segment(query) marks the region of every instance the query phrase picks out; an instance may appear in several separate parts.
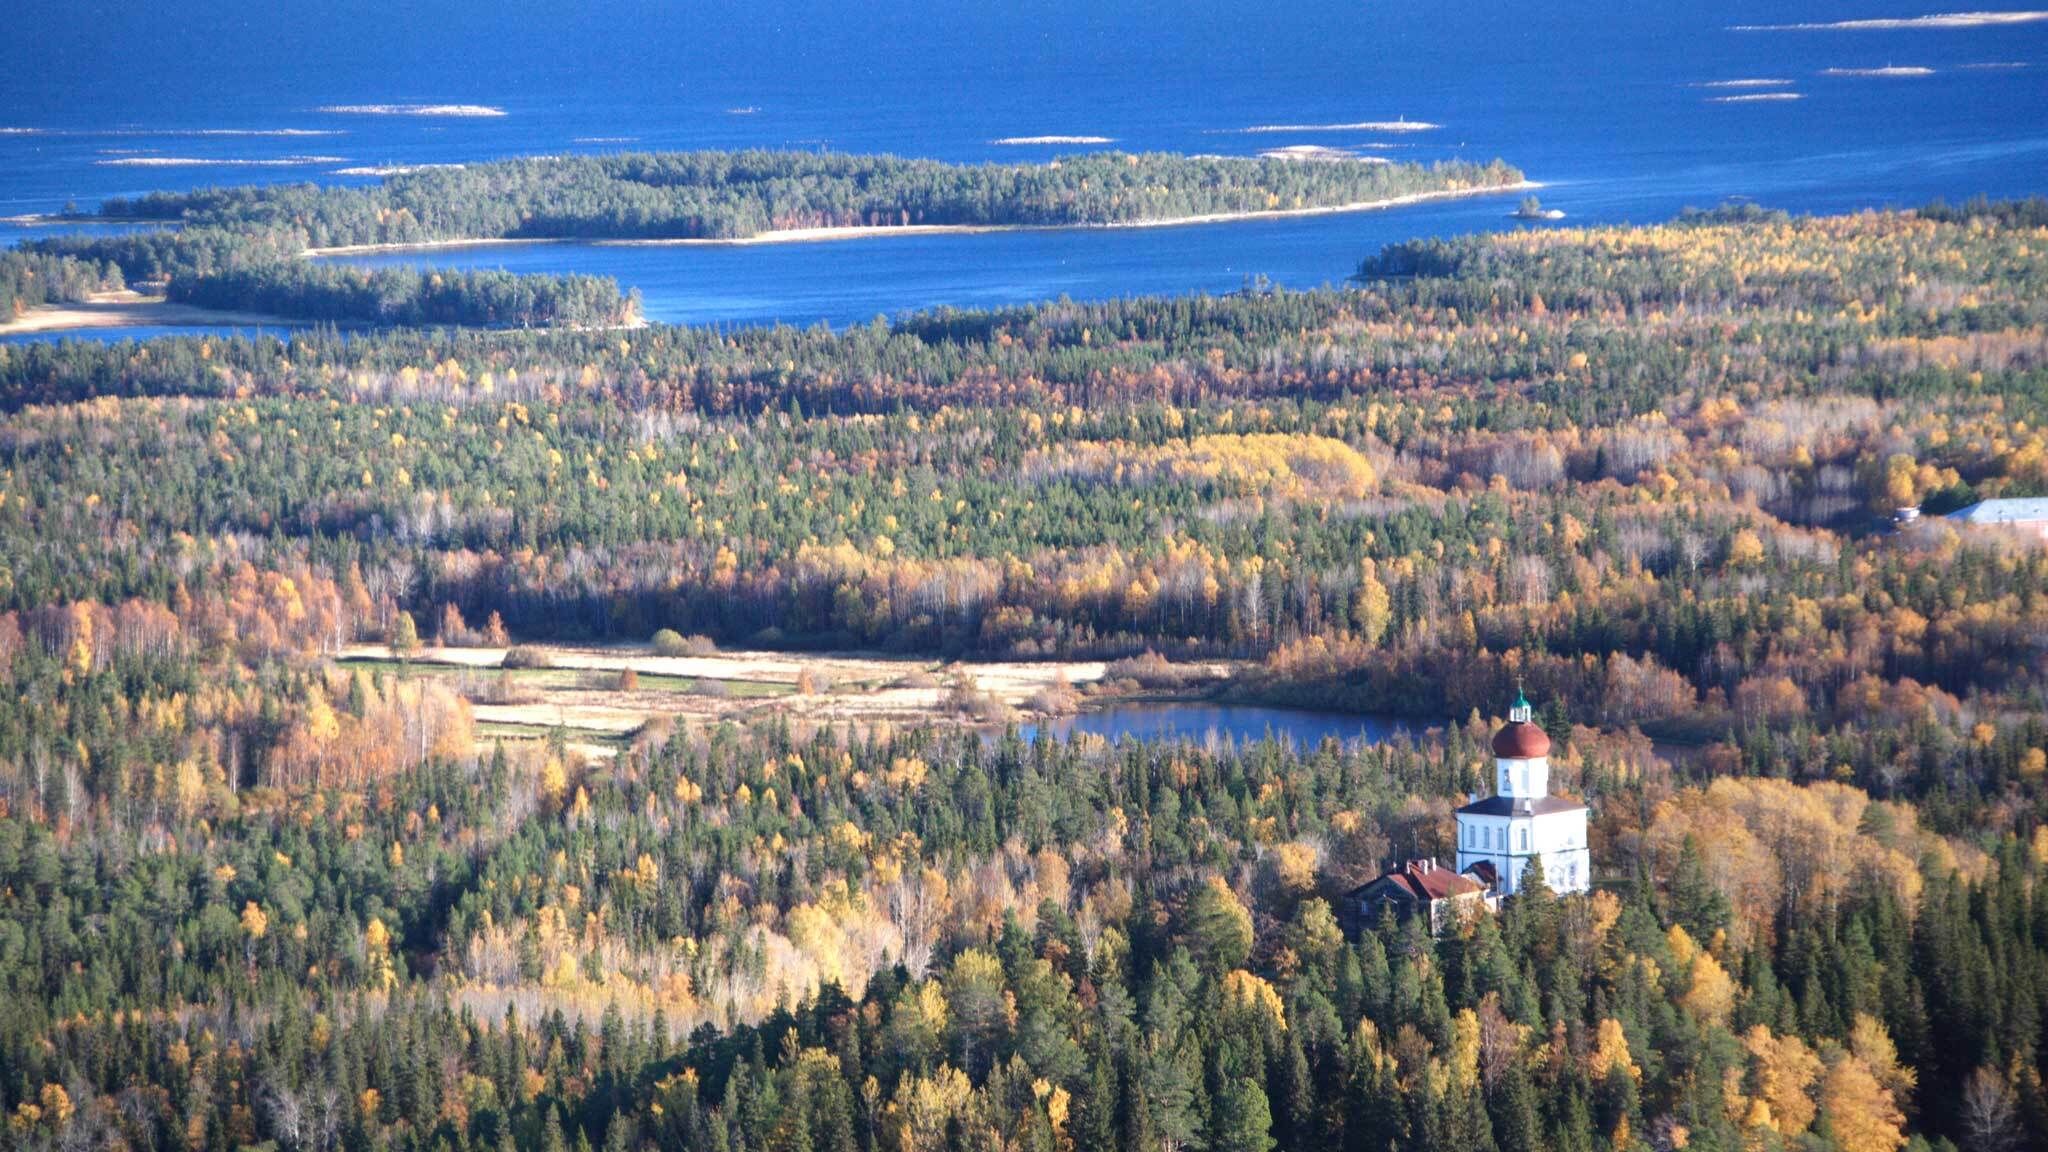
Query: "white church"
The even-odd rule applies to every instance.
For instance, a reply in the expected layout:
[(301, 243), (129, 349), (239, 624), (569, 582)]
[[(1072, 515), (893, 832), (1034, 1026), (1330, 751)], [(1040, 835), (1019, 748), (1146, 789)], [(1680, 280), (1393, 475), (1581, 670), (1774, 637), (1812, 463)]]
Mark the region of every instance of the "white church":
[(1515, 895), (1532, 861), (1540, 862), (1547, 885), (1557, 893), (1582, 893), (1591, 885), (1587, 806), (1572, 798), (1550, 795), (1548, 755), (1551, 742), (1543, 729), (1532, 721), (1532, 709), (1519, 693), (1508, 724), (1497, 733), (1492, 743), (1497, 765), (1497, 795), (1467, 804), (1456, 812), (1458, 843), (1457, 870), (1487, 885), (1495, 895)]

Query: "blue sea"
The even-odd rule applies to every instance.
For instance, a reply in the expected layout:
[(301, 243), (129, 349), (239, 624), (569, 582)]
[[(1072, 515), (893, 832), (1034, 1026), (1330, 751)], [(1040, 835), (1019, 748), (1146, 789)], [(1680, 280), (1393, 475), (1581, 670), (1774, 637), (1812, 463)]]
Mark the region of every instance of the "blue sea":
[[(1782, 27), (1915, 18), (1999, 0), (1778, 0), (1750, 3), (1584, 0), (1558, 5), (1445, 0), (1136, 3), (1125, 0), (935, 3), (618, 2), (589, 6), (515, 2), (74, 4), (27, 0), (0, 41), (0, 217), (159, 189), (273, 180), (361, 181), (341, 170), (604, 150), (766, 147), (882, 151), (957, 161), (1042, 160), (1088, 147), (1236, 154), (1310, 144), (1405, 160), (1506, 158), (1546, 185), (1541, 198), (1577, 222), (1653, 221), (1736, 198), (1803, 213), (2048, 192), (2048, 21), (1979, 27)], [(686, 323), (855, 323), (914, 309), (1237, 288), (1254, 276), (1297, 287), (1342, 281), (1362, 257), (1395, 239), (1510, 227), (1511, 198), (1459, 201), (1369, 213), (1157, 229), (903, 237), (737, 248), (505, 246), (377, 257), (451, 266), (602, 272), (641, 292), (650, 318)], [(503, 110), (490, 118), (324, 112), (323, 108), (464, 103)], [(1045, 135), (1111, 137), (1106, 145), (1006, 145), (996, 140)], [(1441, 126), (1411, 133), (1329, 127), (1406, 118)], [(6, 224), (0, 242), (48, 232)]]

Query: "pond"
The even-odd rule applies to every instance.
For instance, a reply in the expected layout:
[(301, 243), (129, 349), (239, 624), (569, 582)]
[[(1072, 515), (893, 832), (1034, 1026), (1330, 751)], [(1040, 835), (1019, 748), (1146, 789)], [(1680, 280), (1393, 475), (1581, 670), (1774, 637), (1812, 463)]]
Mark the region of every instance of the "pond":
[(1019, 728), (1026, 741), (1035, 740), (1041, 733), (1063, 739), (1079, 734), (1098, 736), (1113, 743), (1125, 737), (1148, 741), (1181, 741), (1202, 745), (1230, 743), (1241, 745), (1272, 738), (1310, 749), (1331, 737), (1345, 743), (1383, 743), (1399, 735), (1418, 736), (1424, 727), (1405, 720), (1387, 716), (1312, 711), (1260, 706), (1196, 703), (1133, 703), (1023, 725)]

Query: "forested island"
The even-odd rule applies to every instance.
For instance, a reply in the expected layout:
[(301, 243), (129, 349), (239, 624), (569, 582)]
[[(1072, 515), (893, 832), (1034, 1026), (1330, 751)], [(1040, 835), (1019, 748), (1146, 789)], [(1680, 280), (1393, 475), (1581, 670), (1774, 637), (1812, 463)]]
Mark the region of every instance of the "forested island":
[[(958, 165), (885, 156), (762, 151), (629, 154), (521, 159), (397, 174), (371, 186), (263, 185), (108, 200), (98, 208), (98, 219), (162, 223), (163, 229), (110, 236), (65, 236), (32, 241), (0, 256), (0, 282), (22, 282), (30, 261), (60, 261), (66, 283), (83, 283), (90, 271), (115, 266), (129, 282), (163, 283), (170, 302), (311, 321), (362, 324), (612, 328), (633, 323), (638, 304), (606, 278), (364, 269), (301, 258), (322, 251), (488, 240), (745, 240), (826, 230), (1109, 226), (1377, 206), (1422, 197), (1503, 191), (1523, 185), (1522, 173), (1504, 164), (1303, 164), (1280, 160), (1098, 152), (1043, 164)], [(2, 316), (42, 302), (22, 294)]]
[(609, 278), (584, 275), (519, 275), (490, 270), (367, 269), (308, 261), (298, 236), (287, 231), (199, 227), (93, 237), (65, 236), (31, 241), (0, 253), (0, 317), (18, 318), (39, 305), (82, 302), (125, 285), (156, 289), (168, 304), (229, 314), (258, 314), (290, 322), (331, 324), (350, 327), (443, 325), (497, 328), (616, 328), (637, 323), (638, 301)]
[[(2048, 495), (2048, 234), (2038, 202), (1810, 218), (1722, 211), (1639, 228), (1558, 227), (1387, 248), (1350, 288), (930, 313), (851, 329), (549, 331), (514, 340), (460, 329), (0, 346), (0, 1142), (10, 1148), (1108, 1150), (2010, 1152), (2048, 1133), (2040, 1044), (2048, 1008), (2048, 546), (1940, 518), (1976, 499)], [(1488, 732), (1520, 685), (1553, 741), (1551, 786), (1591, 804), (1592, 893), (1531, 892), (1430, 935), (1420, 918), (1356, 921), (1345, 897), (1392, 861), (1455, 852), (1450, 812), (1491, 775)], [(1092, 658), (1141, 689), (1227, 659), (1242, 698), (1402, 712), (1431, 731), (1374, 747), (1105, 743), (984, 729), (976, 661)], [(596, 678), (546, 663), (564, 640), (675, 661), (733, 646), (909, 652), (934, 664), (909, 690), (959, 706), (956, 724), (859, 723), (865, 684), (694, 682), (675, 663)], [(542, 684), (604, 703), (637, 694), (706, 698), (717, 723), (647, 723), (596, 752), (556, 714), (517, 730), (479, 715)], [(505, 648), (488, 672), (430, 675), (423, 654)], [(841, 721), (795, 722), (782, 700), (842, 703)]]
[(367, 187), (338, 188), (307, 184), (266, 185), (108, 200), (99, 209), (104, 216), (239, 230), (264, 228), (300, 231), (312, 249), (483, 239), (735, 240), (783, 230), (917, 226), (1044, 227), (1123, 224), (1370, 204), (1417, 195), (1506, 188), (1524, 183), (1523, 173), (1501, 162), (1303, 164), (1286, 160), (1096, 151), (1044, 163), (957, 164), (892, 156), (817, 152), (745, 151), (537, 157), (409, 172)]

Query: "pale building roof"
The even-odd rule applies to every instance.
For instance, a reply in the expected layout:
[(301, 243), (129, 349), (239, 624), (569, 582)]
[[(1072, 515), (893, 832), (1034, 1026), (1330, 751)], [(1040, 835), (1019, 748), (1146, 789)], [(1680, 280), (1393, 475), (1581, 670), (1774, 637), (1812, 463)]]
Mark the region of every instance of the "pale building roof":
[(1587, 805), (1566, 797), (1550, 795), (1538, 798), (1524, 798), (1497, 796), (1475, 801), (1457, 809), (1457, 814), (1481, 816), (1543, 816), (1559, 812), (1582, 811), (1587, 810)]
[(2048, 498), (2012, 498), (1983, 500), (1949, 514), (1946, 518), (1975, 525), (1990, 525), (2020, 523), (2048, 522)]

